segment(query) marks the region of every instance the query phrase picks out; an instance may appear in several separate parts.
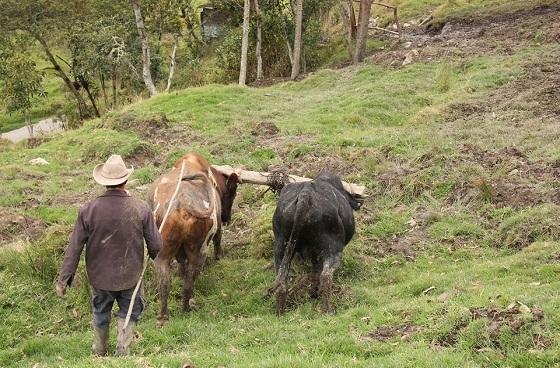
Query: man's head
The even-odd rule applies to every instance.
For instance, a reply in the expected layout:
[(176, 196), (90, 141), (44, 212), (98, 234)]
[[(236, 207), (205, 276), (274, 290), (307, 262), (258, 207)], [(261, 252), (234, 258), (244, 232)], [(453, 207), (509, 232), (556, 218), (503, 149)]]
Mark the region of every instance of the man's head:
[(123, 188), (130, 176), (134, 171), (133, 167), (127, 168), (121, 156), (117, 155), (111, 155), (108, 159), (105, 164), (99, 164), (94, 168), (93, 173), (94, 180), (98, 183), (109, 188)]
[(125, 189), (126, 184), (128, 180), (123, 183), (118, 185), (106, 185), (106, 189)]

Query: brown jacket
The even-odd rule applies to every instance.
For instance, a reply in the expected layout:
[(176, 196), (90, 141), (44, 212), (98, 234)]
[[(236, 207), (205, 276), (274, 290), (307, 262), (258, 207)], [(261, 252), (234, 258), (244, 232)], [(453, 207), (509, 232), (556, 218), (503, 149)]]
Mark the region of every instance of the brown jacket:
[(82, 250), (86, 243), (86, 266), (88, 278), (91, 285), (97, 289), (112, 291), (119, 291), (129, 289), (135, 286), (141, 274), (143, 268), (144, 248), (144, 238), (146, 242), (149, 256), (155, 258), (161, 246), (162, 241), (151, 212), (147, 204), (130, 196), (126, 191), (118, 189), (108, 189), (106, 193), (85, 205), (80, 209), (77, 221), (70, 239), (70, 243), (65, 253), (58, 281), (61, 285), (70, 285), (77, 268)]

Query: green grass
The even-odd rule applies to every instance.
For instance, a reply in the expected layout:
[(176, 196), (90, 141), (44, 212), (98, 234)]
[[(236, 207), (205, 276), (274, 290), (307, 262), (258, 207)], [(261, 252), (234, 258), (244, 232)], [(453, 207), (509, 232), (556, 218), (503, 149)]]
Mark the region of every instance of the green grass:
[[(24, 145), (0, 145), (0, 205), (4, 215), (22, 215), (44, 222), (48, 228), (37, 241), (17, 237), (0, 246), (0, 367), (138, 367), (176, 367), (190, 361), (195, 367), (550, 367), (560, 365), (560, 321), (556, 295), (560, 285), (558, 204), (501, 203), (499, 183), (517, 184), (505, 196), (532, 187), (553, 194), (558, 186), (552, 175), (534, 174), (560, 160), (553, 124), (522, 98), (499, 99), (527, 77), (528, 67), (546, 60), (559, 60), (560, 47), (544, 44), (497, 56), (475, 56), (451, 63), (447, 60), (412, 64), (398, 70), (369, 64), (338, 70), (321, 70), (299, 83), (286, 83), (262, 89), (212, 85), (174, 92), (136, 103), (105, 118), (87, 122), (82, 128), (55, 135), (33, 149)], [(320, 301), (296, 294), (285, 316), (274, 315), (274, 302), (262, 296), (275, 277), (268, 267), (273, 257), (271, 220), (277, 197), (253, 186), (240, 186), (231, 226), (224, 236), (225, 257), (218, 262), (209, 261), (195, 284), (196, 309), (187, 315), (179, 313), (180, 279), (173, 277), (170, 323), (161, 329), (154, 326), (158, 307), (154, 266), (148, 266), (145, 285), (148, 308), (139, 326), (131, 358), (91, 358), (90, 298), (82, 259), (75, 284), (65, 299), (56, 299), (52, 286), (79, 206), (102, 191), (90, 178), (93, 167), (111, 153), (121, 154), (137, 168), (129, 186), (133, 194), (143, 199), (145, 187), (187, 150), (198, 150), (213, 162), (266, 170), (273, 166), (311, 176), (325, 166), (341, 174), (346, 180), (366, 184), (371, 197), (356, 215), (357, 233), (345, 251), (342, 264), (336, 274), (335, 315), (320, 314)], [(517, 330), (506, 324), (493, 333), (490, 320), (472, 318), (470, 308), (506, 309), (517, 301), (531, 308), (543, 308), (544, 319), (533, 322), (534, 315), (523, 315), (523, 325)], [(370, 337), (380, 326), (413, 325), (416, 332), (404, 339), (398, 334), (383, 342)], [(281, 131), (273, 138), (254, 134), (260, 122), (274, 123)], [(531, 165), (523, 165), (521, 159), (500, 154), (502, 148), (512, 146), (525, 153)], [(29, 159), (44, 157), (50, 165), (30, 166)], [(307, 268), (296, 262), (293, 273), (299, 278)], [(489, 106), (493, 109), (469, 116), (468, 112)], [(111, 336), (111, 349), (115, 347), (115, 326)], [(523, 123), (514, 127), (512, 117)]]

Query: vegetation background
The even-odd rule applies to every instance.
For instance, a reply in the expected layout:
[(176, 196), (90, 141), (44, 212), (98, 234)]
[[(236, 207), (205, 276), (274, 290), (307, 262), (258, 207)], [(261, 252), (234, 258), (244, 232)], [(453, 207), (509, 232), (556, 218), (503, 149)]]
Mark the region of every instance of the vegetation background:
[[(121, 27), (128, 63), (113, 65), (119, 76), (117, 103), (112, 106), (109, 76), (106, 105), (98, 75), (91, 77), (101, 117), (79, 122), (76, 104), (59, 76), (54, 78), (38, 41), (25, 32), (2, 33), (2, 56), (13, 64), (23, 56), (30, 76), (43, 75), (41, 89), (34, 78), (22, 78), (30, 90), (44, 90), (19, 104), (31, 118), (62, 113), (79, 128), (18, 144), (0, 143), (0, 367), (140, 366), (149, 367), (205, 366), (246, 367), (372, 367), (550, 367), (560, 365), (558, 298), (560, 266), (559, 123), (560, 3), (550, 0), (513, 1), (509, 0), (403, 0), (398, 2), (402, 21), (408, 23), (403, 41), (372, 34), (364, 64), (351, 67), (343, 32), (321, 20), (316, 61), (300, 81), (276, 83), (289, 76), (288, 59), (265, 63), (267, 86), (254, 88), (221, 83), (236, 79), (236, 70), (220, 58), (239, 49), (240, 18), (215, 46), (202, 46), (195, 63), (187, 56), (179, 58), (173, 90), (147, 99), (140, 75), (139, 43), (129, 3), (93, 1), (82, 9), (67, 1), (44, 25), (58, 31), (45, 33), (53, 50), (71, 66), (75, 64), (67, 34), (116, 18), (102, 29)], [(321, 315), (318, 301), (308, 298), (304, 263), (294, 267), (289, 312), (279, 317), (274, 314), (273, 301), (262, 296), (275, 277), (269, 266), (273, 256), (271, 223), (276, 197), (260, 188), (242, 185), (234, 209), (233, 224), (224, 232), (225, 258), (208, 262), (195, 286), (195, 310), (188, 314), (179, 313), (179, 277), (174, 278), (170, 322), (163, 328), (156, 328), (157, 295), (153, 268), (149, 266), (145, 284), (148, 309), (140, 324), (131, 357), (92, 358), (90, 350), (92, 336), (88, 286), (82, 264), (75, 284), (66, 299), (55, 298), (53, 284), (79, 206), (102, 192), (89, 177), (93, 166), (115, 152), (137, 167), (130, 189), (141, 199), (150, 183), (190, 149), (202, 153), (213, 162), (261, 170), (281, 169), (309, 177), (326, 168), (349, 181), (366, 184), (371, 196), (357, 215), (357, 235), (346, 249), (336, 277), (335, 315)], [(18, 109), (0, 116), (6, 131), (25, 122)], [(154, 44), (155, 16), (145, 1), (146, 26)], [(156, 82), (160, 89), (166, 84), (167, 64), (162, 57)], [(11, 16), (11, 24), (26, 20), (8, 12), (13, 2), (7, 0), (0, 17)], [(173, 39), (162, 36), (161, 55), (168, 55)], [(102, 33), (79, 32), (88, 46)], [(189, 56), (194, 44), (185, 42), (178, 51)], [(49, 165), (30, 165), (30, 159), (45, 158)], [(65, 71), (72, 76), (80, 75), (61, 61)], [(3, 94), (10, 82), (2, 78)], [(79, 90), (91, 110), (86, 92)], [(80, 15), (70, 23), (68, 14)]]

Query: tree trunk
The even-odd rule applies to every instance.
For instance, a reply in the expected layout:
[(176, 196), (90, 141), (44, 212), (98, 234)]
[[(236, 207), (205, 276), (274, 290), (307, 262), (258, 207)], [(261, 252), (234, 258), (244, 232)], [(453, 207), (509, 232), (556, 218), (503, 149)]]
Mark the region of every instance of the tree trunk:
[(355, 13), (353, 2), (353, 0), (347, 0), (347, 4), (349, 13), (349, 25), (350, 27), (349, 32), (352, 39), (356, 39), (357, 31), (357, 27)]
[(111, 77), (112, 87), (112, 108), (113, 110), (117, 108), (117, 90), (118, 92), (117, 85), (117, 72), (115, 67), (114, 69)]
[(34, 127), (30, 120), (28, 111), (26, 111), (24, 112), (25, 120), (25, 124), (26, 124), (29, 135), (30, 138), (34, 138)]
[(305, 48), (303, 48), (302, 51), (301, 60), (302, 70), (304, 74), (307, 73), (307, 66), (306, 59)]
[(256, 54), (257, 62), (257, 81), (262, 80), (263, 78), (263, 72), (262, 49), (262, 39), (261, 18), (261, 14), (258, 2), (258, 0), (253, 0), (254, 2), (255, 10), (257, 18), (256, 22), (257, 28)]
[(368, 32), (369, 22), (371, 10), (371, 0), (361, 0), (360, 4), (359, 21), (358, 33), (357, 34), (356, 48), (353, 60), (354, 64), (357, 64), (363, 61), (365, 55)]
[(288, 53), (289, 58), (290, 62), (290, 64), (293, 68), (293, 51), (290, 43), (289, 40), (286, 40), (286, 42)]
[(169, 73), (167, 84), (165, 91), (165, 92), (169, 92), (176, 65), (176, 53), (178, 45), (179, 40), (177, 34), (175, 37), (174, 44), (172, 52)]
[(95, 100), (88, 86), (82, 84), (82, 86), (86, 92), (94, 110), (96, 117), (100, 117), (100, 114), (95, 102)]
[(53, 66), (58, 76), (63, 80), (67, 87), (74, 96), (77, 102), (80, 119), (85, 119), (88, 115), (87, 110), (87, 106), (82, 96), (78, 91), (66, 73), (62, 69), (56, 60), (54, 56), (50, 50), (48, 45), (45, 39), (38, 33), (32, 32), (33, 37), (41, 44), (49, 60)]
[(346, 29), (346, 38), (349, 57), (353, 58), (354, 55), (353, 44), (356, 37), (356, 22), (353, 4), (353, 0), (349, 0), (345, 3), (342, 3), (341, 6), (342, 15), (345, 29)]
[(302, 39), (303, 1), (304, 0), (296, 0), (295, 27), (295, 34), (293, 56), (291, 79), (294, 80), (298, 77), (300, 73), (301, 61)]
[(250, 0), (245, 0), (244, 3), (243, 31), (242, 40), (242, 48), (240, 68), (239, 85), (243, 86), (246, 84), (247, 70), (248, 49), (248, 45), (250, 14)]
[(141, 43), (143, 56), (143, 78), (146, 86), (149, 92), (150, 97), (157, 95), (157, 91), (152, 79), (151, 72), (151, 63), (149, 45), (148, 39), (147, 35), (145, 31), (143, 19), (141, 13), (140, 0), (130, 0), (134, 11), (137, 28)]
[(108, 97), (106, 89), (105, 81), (105, 77), (103, 73), (100, 73), (100, 84), (103, 94), (105, 108), (105, 112), (109, 107), (109, 104)]

